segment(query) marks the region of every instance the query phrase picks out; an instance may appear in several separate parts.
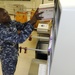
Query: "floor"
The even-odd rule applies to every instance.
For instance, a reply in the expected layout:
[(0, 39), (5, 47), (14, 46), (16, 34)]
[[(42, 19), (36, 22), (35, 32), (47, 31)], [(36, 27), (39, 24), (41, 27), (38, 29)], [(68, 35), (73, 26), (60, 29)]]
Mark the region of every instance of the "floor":
[[(28, 75), (29, 70), (32, 59), (36, 58), (35, 57), (35, 51), (31, 50), (27, 50), (27, 54), (26, 52), (25, 54), (23, 49), (21, 53), (19, 53), (18, 62), (16, 70), (15, 75)], [(24, 47), (31, 48), (36, 48), (37, 40), (36, 38), (32, 38), (32, 41), (29, 41), (28, 39), (23, 43), (18, 46)], [(32, 35), (37, 36), (37, 32), (35, 30), (34, 32), (33, 30)], [(1, 64), (0, 62), (0, 75), (2, 75)]]

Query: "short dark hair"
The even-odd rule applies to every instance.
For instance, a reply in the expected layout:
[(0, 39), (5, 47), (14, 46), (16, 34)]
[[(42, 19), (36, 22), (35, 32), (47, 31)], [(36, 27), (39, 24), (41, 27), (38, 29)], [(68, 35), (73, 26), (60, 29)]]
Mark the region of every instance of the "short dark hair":
[(2, 10), (6, 10), (4, 8), (0, 8), (0, 12)]
[(4, 8), (0, 8), (0, 12), (3, 12), (5, 9)]

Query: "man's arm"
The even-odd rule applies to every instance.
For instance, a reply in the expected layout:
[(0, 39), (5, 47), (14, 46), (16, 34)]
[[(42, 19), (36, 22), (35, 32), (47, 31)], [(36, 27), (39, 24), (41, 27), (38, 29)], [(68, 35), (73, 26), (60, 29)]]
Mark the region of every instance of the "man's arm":
[[(33, 30), (34, 29), (33, 24), (32, 26), (30, 22), (26, 22), (26, 26), (21, 30), (19, 34), (18, 35), (17, 30), (15, 26), (15, 24), (12, 28), (11, 26), (11, 31), (8, 27), (7, 29), (0, 25), (0, 45), (2, 45), (8, 42), (11, 43), (20, 44), (18, 43), (23, 43), (29, 36)], [(20, 22), (18, 25), (21, 26), (22, 26)], [(17, 24), (19, 22), (14, 23)]]
[[(17, 43), (21, 43), (25, 41), (29, 36), (33, 30), (34, 29), (33, 25), (38, 21), (36, 20), (39, 20), (43, 18), (38, 16), (43, 13), (38, 13), (37, 11), (39, 10), (37, 9), (31, 20), (23, 24), (22, 24), (18, 22), (13, 22), (14, 24), (12, 25), (16, 25), (16, 28), (14, 26), (14, 30), (10, 33), (7, 32), (2, 30), (1, 34), (0, 37), (1, 35), (0, 39), (3, 39), (3, 41), (8, 41), (13, 42), (17, 44)], [(17, 31), (18, 30), (20, 30), (20, 33), (18, 35)], [(17, 30), (15, 29), (17, 28)]]
[(17, 43), (21, 43), (25, 41), (29, 36), (33, 30), (34, 28), (32, 24), (31, 25), (30, 21), (27, 22), (22, 24), (23, 23), (15, 22), (16, 27), (18, 32), (14, 34), (14, 36), (12, 38), (13, 42)]

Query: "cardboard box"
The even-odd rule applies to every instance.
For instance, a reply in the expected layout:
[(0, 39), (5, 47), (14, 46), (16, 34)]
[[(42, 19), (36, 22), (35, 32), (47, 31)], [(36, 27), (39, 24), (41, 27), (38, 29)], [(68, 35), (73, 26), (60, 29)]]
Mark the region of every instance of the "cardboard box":
[(54, 16), (54, 2), (52, 0), (52, 2), (44, 4), (40, 4), (39, 7), (39, 12), (43, 12), (43, 14), (39, 15), (43, 17), (42, 21), (44, 21), (52, 19)]
[(37, 32), (40, 33), (49, 33), (50, 28), (49, 24), (45, 23), (39, 23), (37, 28)]

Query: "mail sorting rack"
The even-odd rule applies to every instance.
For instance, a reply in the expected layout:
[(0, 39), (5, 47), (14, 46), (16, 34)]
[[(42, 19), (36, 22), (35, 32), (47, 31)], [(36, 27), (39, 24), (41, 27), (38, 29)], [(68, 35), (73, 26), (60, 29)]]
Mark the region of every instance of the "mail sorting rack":
[(47, 75), (75, 75), (75, 0), (57, 0), (57, 4), (55, 1), (56, 6), (54, 7), (56, 7), (55, 11), (54, 20), (53, 18), (52, 33), (51, 31), (52, 35), (52, 43), (53, 44), (49, 44), (49, 46), (51, 45), (51, 47), (49, 47), (50, 54), (50, 60), (48, 61), (49, 63), (49, 74)]

